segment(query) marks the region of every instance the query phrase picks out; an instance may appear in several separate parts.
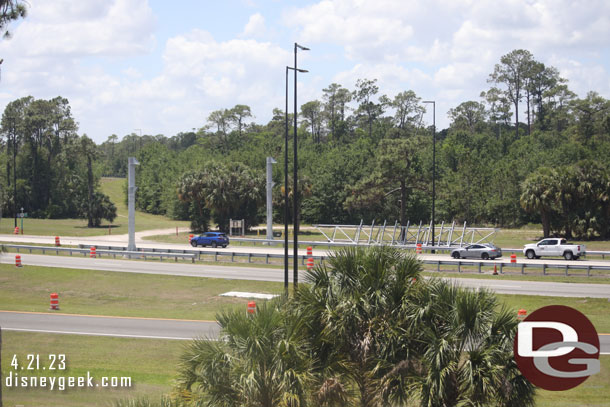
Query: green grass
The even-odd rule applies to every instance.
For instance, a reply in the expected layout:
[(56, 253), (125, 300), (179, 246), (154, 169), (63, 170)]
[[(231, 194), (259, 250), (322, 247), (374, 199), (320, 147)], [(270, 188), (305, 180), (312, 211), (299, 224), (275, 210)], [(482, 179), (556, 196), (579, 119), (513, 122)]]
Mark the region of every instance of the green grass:
[(584, 383), (570, 390), (564, 391), (554, 391), (538, 390), (536, 398), (536, 407), (595, 407), (610, 406), (610, 356), (606, 355), (600, 356), (601, 370), (599, 373), (589, 377)]
[[(61, 312), (71, 313), (197, 319), (213, 319), (216, 312), (223, 307), (245, 307), (245, 300), (219, 298), (219, 293), (231, 290), (263, 292), (282, 292), (282, 283), (276, 283), (119, 273), (26, 266), (20, 270), (11, 265), (0, 265), (0, 309), (47, 312), (50, 291), (59, 291)], [(66, 353), (71, 375), (82, 375), (89, 371), (95, 376), (130, 376), (136, 386), (129, 390), (89, 390), (50, 392), (44, 390), (4, 389), (5, 406), (17, 404), (43, 406), (105, 406), (117, 399), (145, 396), (158, 401), (160, 394), (169, 392), (183, 342), (28, 333), (4, 331), (3, 336), (3, 370), (5, 375), (12, 355)], [(602, 356), (602, 371), (588, 379), (583, 385), (569, 391), (559, 393), (539, 391), (538, 406), (610, 406), (610, 356)], [(605, 299), (549, 297), (512, 295), (498, 295), (499, 299), (515, 312), (523, 307), (530, 313), (544, 305), (561, 304), (575, 308), (586, 314), (600, 333), (610, 333), (610, 301)]]
[[(13, 355), (17, 355), (18, 360), (27, 362), (26, 354), (40, 354), (40, 370), (27, 374), (35, 376), (86, 376), (88, 371), (98, 381), (103, 377), (131, 377), (133, 387), (126, 389), (110, 389), (106, 388), (53, 390), (45, 389), (7, 388), (3, 379), (3, 399), (5, 407), (18, 405), (43, 407), (48, 406), (109, 406), (115, 400), (145, 396), (154, 399), (159, 399), (161, 394), (168, 393), (171, 389), (172, 381), (175, 377), (180, 353), (187, 342), (177, 341), (121, 338), (17, 332), (4, 330), (2, 334), (2, 375), (4, 379), (11, 370), (16, 373), (10, 365)], [(43, 366), (48, 367), (50, 354), (66, 354), (66, 370), (50, 374), (50, 370), (42, 370)], [(25, 375), (24, 371), (19, 369), (18, 374)]]
[[(548, 391), (540, 389), (536, 389), (535, 404), (536, 407), (606, 407), (610, 406), (610, 356), (603, 354), (600, 358), (601, 369), (599, 373), (589, 377), (584, 383), (568, 391)], [(408, 405), (411, 406), (418, 406), (417, 402)]]
[[(217, 312), (224, 307), (245, 307), (247, 300), (242, 299), (219, 297), (219, 294), (229, 291), (242, 291), (280, 294), (283, 290), (283, 283), (157, 275), (121, 273), (104, 271), (82, 270), (29, 266), (18, 269), (8, 264), (0, 264), (0, 310), (48, 312), (50, 292), (59, 292), (61, 312), (79, 314), (193, 319), (214, 319)], [(514, 295), (499, 295), (515, 311), (521, 308), (531, 311), (549, 304), (561, 304), (575, 307), (589, 317), (600, 332), (610, 332), (610, 303), (607, 299), (550, 297)]]
[[(161, 394), (170, 392), (181, 352), (186, 343), (178, 341), (99, 337), (72, 335), (51, 335), (47, 334), (3, 331), (3, 353), (2, 368), (3, 378), (11, 370), (10, 363), (13, 355), (17, 355), (19, 360), (25, 360), (25, 354), (39, 354), (43, 360), (50, 354), (66, 354), (68, 370), (60, 375), (86, 375), (88, 370), (94, 378), (118, 376), (132, 378), (133, 388), (120, 390), (108, 389), (92, 389), (61, 391), (52, 391), (41, 389), (3, 388), (3, 399), (5, 407), (17, 405), (46, 407), (57, 406), (73, 407), (82, 406), (109, 406), (114, 400), (145, 397), (154, 401), (159, 399)], [(599, 406), (610, 406), (610, 356), (604, 355), (600, 357), (601, 371), (576, 388), (562, 392), (551, 392), (539, 390), (536, 398), (538, 407)], [(38, 372), (42, 375), (50, 374)]]
[(49, 294), (56, 291), (59, 295), (61, 313), (170, 318), (212, 320), (221, 308), (246, 307), (247, 299), (219, 297), (219, 294), (229, 291), (242, 291), (264, 293), (283, 293), (283, 283), (189, 277), (180, 277), (161, 275), (121, 273), (102, 271), (68, 269), (32, 266), (25, 266), (18, 269), (12, 265), (0, 264), (0, 310), (43, 312), (49, 312)]
[(525, 309), (530, 314), (537, 309), (549, 305), (565, 305), (576, 309), (583, 313), (594, 325), (598, 333), (610, 333), (610, 300), (601, 298), (582, 298), (541, 296), (511, 295), (502, 294), (497, 296), (504, 304), (514, 311), (516, 317), (518, 309)]
[[(114, 400), (144, 397), (154, 401), (159, 399), (161, 394), (170, 392), (180, 354), (186, 342), (176, 341), (65, 335), (3, 331), (3, 361), (2, 365), (3, 377), (12, 369), (9, 365), (13, 355), (17, 355), (19, 360), (25, 360), (25, 354), (39, 354), (42, 359), (47, 358), (49, 354), (66, 354), (68, 370), (61, 375), (85, 375), (88, 370), (93, 377), (99, 378), (103, 376), (131, 377), (133, 385), (131, 389), (116, 390), (106, 389), (93, 389), (62, 391), (51, 391), (40, 389), (3, 389), (4, 405), (11, 406), (18, 404), (43, 407), (60, 405), (65, 407), (88, 406), (109, 406)], [(550, 392), (542, 390), (537, 391), (537, 407), (598, 406), (610, 406), (610, 356), (605, 355), (600, 357), (601, 371), (576, 388), (562, 392)]]
[[(123, 188), (126, 179), (120, 178), (101, 178), (101, 191), (108, 195), (117, 208), (117, 217), (110, 226), (105, 220), (100, 228), (88, 228), (86, 219), (41, 219), (25, 218), (23, 224), (25, 234), (49, 236), (74, 236), (79, 237), (104, 235), (109, 234), (124, 234), (128, 233), (127, 207), (125, 203)], [(182, 227), (188, 227), (190, 222), (173, 220), (164, 216), (154, 215), (136, 211), (136, 231)], [(0, 224), (0, 234), (11, 234), (14, 230), (14, 224), (13, 219), (4, 219)], [(18, 218), (18, 226), (21, 226), (21, 220)]]

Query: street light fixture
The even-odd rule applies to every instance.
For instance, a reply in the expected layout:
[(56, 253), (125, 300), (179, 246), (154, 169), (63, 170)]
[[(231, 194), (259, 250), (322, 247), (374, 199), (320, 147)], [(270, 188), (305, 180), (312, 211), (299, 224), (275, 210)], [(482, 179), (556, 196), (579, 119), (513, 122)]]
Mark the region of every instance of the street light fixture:
[[(423, 101), (424, 104), (433, 104), (433, 152), (432, 185), (432, 242), (432, 246), (434, 246), (435, 238), (435, 183), (436, 175), (435, 152), (435, 144), (436, 139), (435, 122), (435, 101)], [(435, 250), (431, 250), (431, 253), (435, 253)]]
[[(288, 74), (289, 70), (294, 70), (296, 68), (286, 66), (286, 82), (285, 80), (286, 87), (285, 110), (285, 137), (284, 160), (284, 216), (284, 282), (285, 294), (288, 295), (289, 276), (288, 265), (289, 262), (288, 257), (289, 248), (288, 233), (288, 219), (289, 215), (288, 198), (288, 126), (289, 128), (288, 119)], [(302, 69), (296, 69), (298, 72), (306, 73), (309, 71)]]
[(293, 263), (293, 281), (295, 293), (298, 285), (298, 232), (299, 228), (298, 211), (298, 197), (299, 199), (297, 176), (298, 172), (297, 141), (297, 74), (298, 70), (297, 59), (297, 48), (307, 52), (309, 48), (300, 45), (295, 42), (294, 45), (294, 120), (294, 139), (293, 143), (294, 151), (293, 176), (293, 210), (294, 222)]

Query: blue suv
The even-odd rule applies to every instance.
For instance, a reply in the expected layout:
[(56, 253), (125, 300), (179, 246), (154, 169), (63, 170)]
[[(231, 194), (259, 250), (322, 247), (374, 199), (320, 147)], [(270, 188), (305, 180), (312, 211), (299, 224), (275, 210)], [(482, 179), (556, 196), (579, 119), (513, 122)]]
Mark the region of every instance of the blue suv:
[(209, 245), (214, 248), (221, 245), (224, 249), (229, 243), (229, 239), (224, 233), (220, 232), (207, 232), (199, 236), (196, 236), (191, 239), (191, 245), (194, 247), (201, 246), (205, 247)]

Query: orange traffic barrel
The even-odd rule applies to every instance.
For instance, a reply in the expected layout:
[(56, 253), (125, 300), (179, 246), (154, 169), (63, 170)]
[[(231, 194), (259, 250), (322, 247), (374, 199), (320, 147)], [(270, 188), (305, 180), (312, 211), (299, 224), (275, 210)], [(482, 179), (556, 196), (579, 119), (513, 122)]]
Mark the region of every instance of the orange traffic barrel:
[(59, 310), (59, 303), (58, 294), (56, 293), (51, 293), (50, 296), (50, 309), (53, 310)]
[(527, 311), (524, 309), (519, 309), (518, 312), (518, 319), (523, 320), (527, 315)]
[(422, 252), (422, 245), (421, 243), (417, 243), (416, 246), (416, 254), (421, 254)]
[(15, 257), (15, 265), (18, 267), (22, 267), (21, 257), (18, 253)]
[(314, 260), (311, 256), (307, 261), (306, 268), (307, 266), (307, 270), (309, 270), (313, 269), (314, 265)]
[(254, 314), (256, 310), (256, 305), (255, 301), (249, 301), (247, 305), (247, 310), (248, 314)]
[(14, 232), (14, 234), (19, 234), (19, 227), (17, 227), (19, 226), (15, 227)]
[(510, 261), (511, 263), (515, 263), (517, 262), (516, 258), (516, 254), (512, 253), (514, 254), (511, 254), (510, 259), (511, 259)]
[(189, 244), (194, 236), (193, 234), (189, 234)]
[(309, 246), (307, 248), (307, 255), (308, 257), (312, 257), (313, 253), (312, 252), (312, 248), (313, 247)]
[(60, 240), (59, 236), (56, 236), (55, 239), (55, 246), (61, 246), (60, 241)]
[(90, 258), (96, 258), (96, 248), (95, 246), (91, 246), (90, 249)]

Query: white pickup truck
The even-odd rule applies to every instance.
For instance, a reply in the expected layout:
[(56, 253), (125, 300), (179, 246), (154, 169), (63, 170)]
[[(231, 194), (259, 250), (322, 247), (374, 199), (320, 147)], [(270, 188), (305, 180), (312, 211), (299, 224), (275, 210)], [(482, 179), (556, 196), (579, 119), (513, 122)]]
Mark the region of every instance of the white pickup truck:
[(582, 255), (586, 254), (586, 247), (583, 245), (570, 244), (566, 242), (566, 239), (560, 238), (548, 238), (540, 241), (538, 243), (525, 245), (523, 251), (524, 255), (529, 259), (539, 258), (543, 256), (562, 256), (567, 260), (577, 260)]

